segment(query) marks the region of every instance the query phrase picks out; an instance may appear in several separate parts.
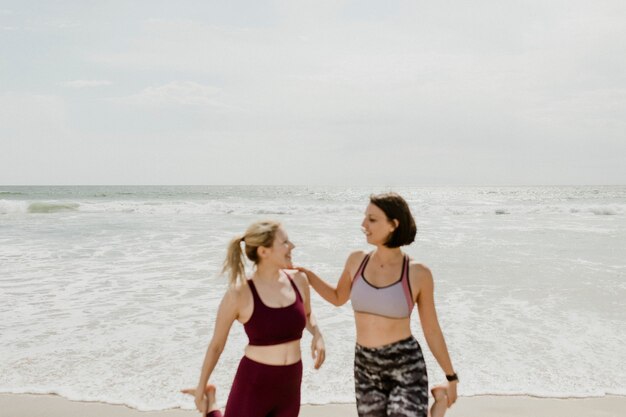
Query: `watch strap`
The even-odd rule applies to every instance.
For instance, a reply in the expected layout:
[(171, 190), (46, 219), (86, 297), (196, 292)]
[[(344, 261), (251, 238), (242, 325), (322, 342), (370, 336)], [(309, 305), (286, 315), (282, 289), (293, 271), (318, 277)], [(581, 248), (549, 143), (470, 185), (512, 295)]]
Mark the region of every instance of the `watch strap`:
[(454, 373), (450, 375), (446, 375), (447, 382), (448, 381), (450, 382), (455, 381), (459, 381), (458, 375), (455, 373)]

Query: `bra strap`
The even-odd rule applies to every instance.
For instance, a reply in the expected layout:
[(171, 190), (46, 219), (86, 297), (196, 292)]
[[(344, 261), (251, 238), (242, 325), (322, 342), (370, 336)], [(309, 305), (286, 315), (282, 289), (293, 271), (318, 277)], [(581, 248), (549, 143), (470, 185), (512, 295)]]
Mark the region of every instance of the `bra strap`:
[[(252, 279), (248, 279), (247, 282), (249, 286), (253, 296), (253, 298), (255, 305), (258, 304), (260, 304), (256, 302), (261, 300), (259, 296), (256, 288), (254, 283)], [(263, 302), (259, 303), (262, 304), (262, 303)]]
[(288, 278), (296, 294), (297, 299), (299, 299), (302, 303), (303, 299), (303, 298), (293, 279), (292, 278), (286, 271), (282, 270)]
[(370, 256), (369, 252), (364, 258), (361, 263), (358, 269), (353, 278), (353, 282), (356, 281), (363, 272), (368, 261)]
[(403, 291), (404, 292), (408, 307), (409, 317), (414, 306), (414, 302), (410, 285), (409, 276), (409, 258), (405, 253), (403, 261), (402, 283)]

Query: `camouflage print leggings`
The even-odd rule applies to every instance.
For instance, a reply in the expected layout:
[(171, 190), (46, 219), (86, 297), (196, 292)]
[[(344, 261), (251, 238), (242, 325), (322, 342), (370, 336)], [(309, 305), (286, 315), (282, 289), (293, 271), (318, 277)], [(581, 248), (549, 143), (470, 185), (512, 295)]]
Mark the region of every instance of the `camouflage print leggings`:
[(426, 367), (420, 346), (416, 339), (412, 337), (391, 344), (376, 348), (367, 348), (357, 344), (355, 350), (355, 363), (354, 367), (357, 408), (359, 417), (427, 417), (428, 411), (428, 383)]

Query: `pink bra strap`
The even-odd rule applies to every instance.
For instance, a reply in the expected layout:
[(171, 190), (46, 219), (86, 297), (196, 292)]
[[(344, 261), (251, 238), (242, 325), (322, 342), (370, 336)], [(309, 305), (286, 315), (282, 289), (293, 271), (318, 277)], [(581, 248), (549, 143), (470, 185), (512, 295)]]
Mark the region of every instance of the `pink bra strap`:
[(405, 255), (404, 263), (404, 267), (402, 275), (402, 285), (409, 310), (409, 316), (414, 306), (414, 301), (412, 296), (409, 279), (409, 259), (407, 255)]
[(361, 263), (358, 269), (353, 278), (352, 283), (359, 279), (360, 275), (361, 276), (370, 256), (369, 252), (364, 258)]

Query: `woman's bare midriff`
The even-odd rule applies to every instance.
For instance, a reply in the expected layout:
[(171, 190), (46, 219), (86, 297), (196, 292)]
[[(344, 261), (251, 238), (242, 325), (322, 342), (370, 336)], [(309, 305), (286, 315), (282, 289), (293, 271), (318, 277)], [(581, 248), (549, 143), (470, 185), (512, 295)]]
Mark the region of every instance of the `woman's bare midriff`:
[(410, 318), (402, 318), (398, 319), (379, 316), (367, 313), (354, 312), (356, 325), (356, 342), (360, 345), (366, 347), (379, 347), (393, 343), (407, 338), (411, 336), (410, 322)]
[(290, 365), (298, 362), (301, 358), (300, 340), (293, 340), (295, 341), (287, 342), (282, 344), (265, 346), (259, 346), (247, 345), (245, 349), (245, 356), (256, 362), (269, 365)]

